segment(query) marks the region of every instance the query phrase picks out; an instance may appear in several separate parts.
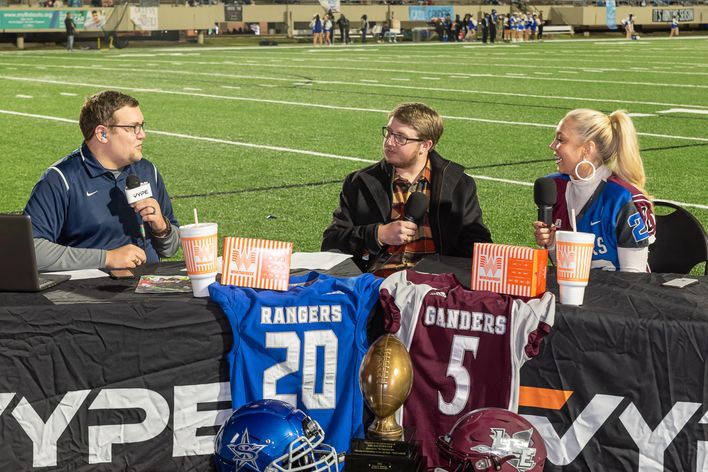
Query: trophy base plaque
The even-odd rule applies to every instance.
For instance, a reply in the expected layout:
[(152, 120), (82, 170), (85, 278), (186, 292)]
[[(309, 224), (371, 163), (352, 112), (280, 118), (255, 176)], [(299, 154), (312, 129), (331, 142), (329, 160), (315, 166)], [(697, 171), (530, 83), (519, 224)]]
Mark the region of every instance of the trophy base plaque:
[(351, 442), (351, 453), (347, 454), (345, 460), (345, 471), (350, 472), (377, 472), (381, 471), (398, 472), (416, 472), (425, 470), (425, 461), (419, 450), (419, 444), (415, 439), (415, 428), (405, 428), (402, 437), (398, 440), (391, 440), (354, 438)]

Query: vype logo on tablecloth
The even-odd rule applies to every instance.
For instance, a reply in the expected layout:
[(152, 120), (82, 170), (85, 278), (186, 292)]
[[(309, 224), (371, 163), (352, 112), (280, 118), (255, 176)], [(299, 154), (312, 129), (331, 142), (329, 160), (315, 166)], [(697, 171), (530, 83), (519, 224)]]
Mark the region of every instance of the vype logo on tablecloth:
[[(59, 440), (82, 408), (90, 411), (103, 410), (139, 409), (144, 412), (143, 422), (124, 424), (88, 425), (88, 464), (113, 463), (113, 446), (148, 441), (162, 433), (169, 425), (172, 412), (172, 457), (178, 457), (213, 454), (214, 435), (198, 434), (198, 429), (212, 428), (225, 422), (231, 414), (231, 409), (205, 409), (204, 404), (226, 402), (230, 405), (231, 396), (229, 382), (207, 384), (174, 386), (173, 413), (167, 400), (158, 392), (143, 388), (108, 388), (100, 389), (91, 404), (85, 404), (91, 390), (68, 391), (45, 421), (20, 392), (0, 393), (0, 428), (3, 422), (16, 421), (31, 440), (33, 453), (32, 468), (61, 466), (57, 460)], [(22, 397), (9, 415), (4, 412), (16, 395)]]
[[(634, 471), (641, 472), (664, 472), (665, 452), (672, 443), (703, 405), (695, 402), (675, 402), (669, 411), (656, 426), (649, 425), (633, 402), (626, 402), (626, 397), (614, 395), (596, 394), (575, 418), (569, 428), (560, 434), (545, 415), (521, 414), (536, 428), (543, 438), (547, 449), (547, 460), (558, 466), (569, 466), (574, 462), (600, 429), (611, 417), (622, 425), (631, 440), (626, 443), (626, 450), (638, 449), (638, 457)], [(522, 410), (526, 407), (560, 410), (573, 393), (572, 391), (521, 387), (519, 405)], [(696, 460), (691, 470), (698, 472), (708, 470), (708, 441), (699, 441), (692, 444), (685, 444), (686, 448), (696, 449)], [(708, 424), (708, 412), (698, 418), (697, 424)], [(613, 443), (612, 448), (624, 448), (621, 444)], [(598, 465), (603, 462), (598, 457)]]

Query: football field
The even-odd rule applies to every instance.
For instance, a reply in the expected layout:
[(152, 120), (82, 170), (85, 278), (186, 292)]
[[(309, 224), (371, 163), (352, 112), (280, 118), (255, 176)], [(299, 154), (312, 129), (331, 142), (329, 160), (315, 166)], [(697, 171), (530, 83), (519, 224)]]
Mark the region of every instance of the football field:
[(437, 149), (445, 157), (462, 164), (476, 180), (485, 221), (495, 242), (533, 245), (531, 222), (536, 218), (532, 186), (535, 179), (556, 170), (549, 145), (557, 122), (572, 108), (589, 107), (608, 112), (622, 108), (634, 115), (651, 195), (655, 198), (679, 202), (708, 228), (708, 38), (692, 38), (631, 41), (580, 40), (488, 46), (480, 44), (373, 44), (315, 49), (303, 46), (208, 48), (133, 48), (100, 52), (55, 50), (0, 53), (0, 154), (2, 158), (1, 212), (21, 211), (36, 180), (48, 166), (81, 144), (78, 116), (84, 97), (102, 89), (118, 89), (139, 98), (146, 122), (147, 137), (142, 150), (163, 174), (180, 223), (190, 222), (193, 208), (198, 208), (200, 220), (218, 222), (220, 236), (238, 236), (293, 241), (295, 251), (316, 251), (337, 202), (342, 180), (348, 173), (381, 159), (381, 127), (387, 123), (387, 112), (403, 101), (421, 101), (443, 114), (446, 129)]

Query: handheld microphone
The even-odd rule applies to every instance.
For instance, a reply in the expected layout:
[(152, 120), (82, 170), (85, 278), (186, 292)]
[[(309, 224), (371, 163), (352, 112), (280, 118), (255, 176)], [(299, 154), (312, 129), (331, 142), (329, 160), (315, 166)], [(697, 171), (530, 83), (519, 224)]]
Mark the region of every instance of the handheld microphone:
[(139, 201), (153, 196), (149, 182), (140, 182), (140, 178), (135, 174), (127, 175), (125, 192), (128, 203), (131, 205)]
[[(140, 183), (140, 178), (135, 174), (128, 174), (126, 181), (126, 186), (125, 193), (128, 203), (132, 205), (134, 203), (153, 196), (149, 182)], [(141, 236), (143, 240), (143, 246), (146, 246), (146, 234), (142, 218), (138, 215), (139, 220), (138, 222)]]
[(555, 205), (557, 197), (557, 191), (555, 181), (550, 177), (541, 177), (536, 180), (534, 184), (534, 200), (538, 208), (538, 221), (541, 221), (550, 227), (553, 223), (552, 219), (553, 207)]
[(424, 192), (413, 192), (408, 198), (405, 204), (404, 211), (404, 220), (412, 222), (418, 225), (422, 223), (423, 218), (429, 207), (429, 198)]

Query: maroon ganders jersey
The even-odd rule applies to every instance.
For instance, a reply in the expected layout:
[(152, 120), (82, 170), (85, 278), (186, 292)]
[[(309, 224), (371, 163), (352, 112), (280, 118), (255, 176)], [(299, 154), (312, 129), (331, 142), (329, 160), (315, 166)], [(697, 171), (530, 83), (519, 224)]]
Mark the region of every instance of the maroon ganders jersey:
[(429, 466), (441, 464), (435, 442), (438, 436), (446, 434), (463, 414), (482, 407), (500, 407), (516, 412), (518, 407), (519, 371), (524, 362), (537, 354), (540, 341), (549, 333), (554, 320), (555, 298), (549, 291), (540, 299), (532, 299), (528, 302), (508, 296), (486, 291), (473, 291), (465, 289), (453, 274), (432, 275), (407, 270), (390, 275), (381, 285), (380, 294), (385, 313), (386, 332), (395, 333), (407, 348), (412, 360), (414, 375), (412, 391), (404, 405), (397, 413), (397, 418), (403, 427), (416, 427), (416, 438), (422, 442), (422, 450)]

